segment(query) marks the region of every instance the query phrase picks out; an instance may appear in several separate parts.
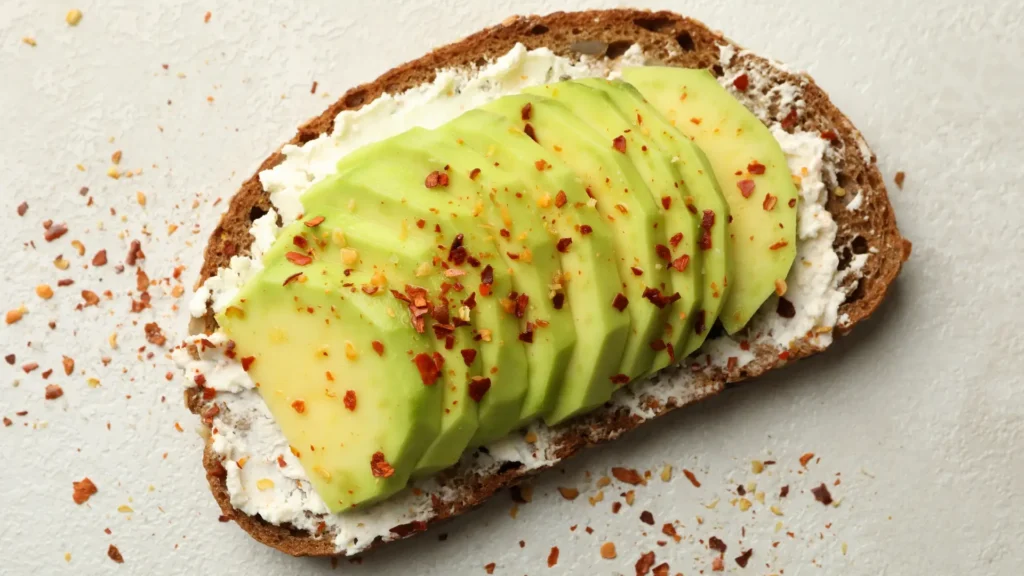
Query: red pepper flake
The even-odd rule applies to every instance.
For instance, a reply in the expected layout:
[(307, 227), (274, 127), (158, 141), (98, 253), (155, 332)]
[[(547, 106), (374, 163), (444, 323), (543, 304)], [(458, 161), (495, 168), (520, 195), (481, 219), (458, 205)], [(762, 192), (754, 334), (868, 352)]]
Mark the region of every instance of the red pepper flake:
[(778, 356), (778, 358), (782, 361), (788, 361), (790, 356), (790, 354), (788, 350), (783, 350)]
[(826, 506), (832, 504), (833, 500), (831, 495), (826, 485), (823, 482), (819, 487), (813, 488), (811, 491), (815, 499)]
[(425, 353), (420, 353), (415, 356), (413, 360), (419, 371), (423, 384), (427, 386), (431, 386), (435, 384), (440, 374), (440, 370), (429, 355)]
[(477, 355), (477, 349), (464, 349), (460, 351), (460, 352), (467, 367), (472, 365)]
[(297, 413), (301, 414), (305, 412), (306, 406), (304, 400), (296, 400), (291, 403), (291, 406)]
[(711, 536), (708, 541), (709, 548), (720, 553), (724, 554), (727, 550), (727, 545), (719, 538), (715, 536)]
[(631, 485), (639, 485), (645, 483), (643, 477), (636, 469), (619, 467), (613, 467), (611, 470), (612, 476), (621, 482)]
[(704, 210), (702, 214), (701, 227), (704, 230), (709, 231), (714, 226), (716, 219), (716, 213), (712, 210)]
[(527, 322), (527, 330), (519, 334), (518, 339), (525, 343), (533, 343), (534, 324), (530, 322)]
[(753, 193), (756, 187), (756, 185), (754, 181), (750, 179), (745, 179), (737, 182), (737, 186), (741, 193), (744, 198), (749, 198)]
[[(439, 373), (441, 372), (445, 362), (444, 357), (440, 353), (434, 352), (431, 357), (436, 369)], [(447, 350), (452, 348), (450, 346), (446, 346)]]
[(652, 350), (658, 352), (666, 349), (666, 345), (665, 340), (659, 339), (653, 341), (649, 344)]
[(894, 181), (895, 183), (900, 190), (902, 191), (905, 180), (905, 174), (903, 171), (899, 171), (895, 174)]
[(755, 175), (761, 175), (765, 173), (766, 167), (762, 164), (755, 160), (748, 164), (747, 169), (750, 174)]
[(524, 133), (532, 139), (532, 140), (536, 142), (538, 141), (533, 126), (527, 122), (524, 127)]
[(524, 317), (528, 307), (529, 299), (528, 295), (524, 294), (520, 294), (516, 299), (514, 313), (516, 317), (520, 319)]
[(49, 400), (53, 400), (63, 396), (64, 392), (60, 386), (55, 384), (50, 384), (45, 387), (45, 399)]
[(626, 154), (626, 140), (623, 135), (619, 135), (614, 139), (612, 144), (613, 148), (621, 153)]
[(780, 498), (785, 498), (788, 496), (790, 489), (789, 485), (786, 485), (781, 488), (780, 493)]
[(476, 180), (476, 179), (479, 175), (481, 173), (481, 169), (479, 168), (475, 168), (470, 171), (469, 176), (470, 180)]
[(557, 546), (551, 548), (547, 560), (547, 564), (549, 568), (553, 567), (557, 564), (559, 556), (559, 550)]
[(665, 260), (671, 260), (671, 253), (670, 249), (666, 246), (662, 244), (657, 244), (655, 247), (655, 251), (657, 256)]
[(550, 166), (544, 159), (538, 159), (534, 164), (537, 171), (543, 171)]
[(426, 522), (419, 520), (396, 526), (390, 529), (390, 532), (401, 538), (407, 537), (412, 534), (424, 531), (427, 527)]
[(104, 266), (107, 262), (107, 254), (105, 249), (104, 249), (97, 252), (94, 256), (92, 260), (92, 266)]
[(17, 214), (20, 216), (24, 216), (27, 211), (29, 207), (28, 203), (26, 202), (22, 202), (17, 208)]
[(641, 512), (640, 517), (641, 522), (650, 525), (654, 525), (655, 521), (653, 516), (651, 512), (645, 510)]
[(125, 263), (130, 266), (135, 266), (138, 259), (145, 259), (145, 255), (141, 248), (141, 244), (139, 240), (132, 240), (130, 244), (129, 250), (125, 259)]
[(635, 565), (635, 570), (636, 576), (643, 576), (649, 573), (655, 561), (655, 554), (652, 550), (643, 554), (638, 560)]
[(449, 178), (447, 174), (436, 170), (427, 175), (425, 182), (426, 188), (431, 189), (438, 187), (447, 187), (449, 184)]
[(255, 356), (249, 356), (241, 358), (241, 363), (244, 371), (248, 372), (251, 366), (255, 360)]
[(629, 302), (627, 297), (623, 293), (618, 293), (613, 300), (612, 306), (620, 312), (624, 311), (627, 306)]
[(553, 306), (556, 310), (560, 310), (564, 307), (565, 294), (561, 292), (556, 292), (552, 298), (552, 302)]
[(570, 245), (572, 244), (572, 238), (560, 238), (556, 245), (557, 250), (561, 253), (567, 253)]
[(488, 289), (486, 294), (481, 290), (482, 295), (486, 295), (490, 293), (490, 289), (489, 288), (493, 283), (493, 269), (491, 265), (486, 265), (481, 273), (481, 284), (488, 286)]
[(476, 305), (476, 292), (472, 292), (466, 299), (462, 301), (462, 304), (471, 310), (475, 309)]
[(204, 400), (209, 401), (216, 399), (217, 392), (214, 388), (202, 388), (202, 396)]
[(662, 533), (676, 540), (677, 542), (681, 540), (673, 524), (669, 523), (665, 523), (662, 528)]
[(698, 117), (692, 117), (689, 121), (695, 125), (699, 125), (702, 123), (702, 119)]
[(377, 451), (372, 455), (370, 464), (372, 473), (373, 476), (379, 478), (388, 478), (394, 474), (394, 468), (386, 461), (385, 456), (382, 451)]
[(521, 119), (524, 121), (530, 121), (532, 114), (532, 103), (527, 102), (522, 108), (521, 111)]
[(492, 562), (487, 564), (484, 567), (485, 572), (489, 575), (493, 574), (496, 567), (496, 563)]
[(668, 240), (670, 245), (673, 249), (678, 247), (684, 237), (682, 233), (677, 233)]
[(769, 247), (770, 250), (777, 250), (785, 247), (788, 246), (788, 242), (784, 240), (780, 240)]
[(145, 324), (144, 331), (147, 341), (157, 346), (163, 346), (166, 342), (166, 338), (163, 334), (161, 329), (157, 323), (154, 322)]
[(643, 291), (642, 296), (660, 309), (663, 309), (667, 306), (675, 302), (681, 298), (680, 294), (677, 292), (667, 296), (662, 293), (658, 288), (648, 287)]
[(347, 410), (351, 411), (355, 411), (357, 404), (357, 398), (355, 390), (347, 390), (343, 397), (343, 404)]
[(795, 307), (791, 301), (783, 297), (779, 297), (776, 311), (779, 316), (789, 319), (794, 317), (796, 313)]
[(73, 481), (73, 500), (76, 504), (80, 505), (88, 501), (90, 497), (98, 492), (98, 490), (94, 483), (87, 476), (80, 481)]
[(832, 130), (825, 130), (820, 133), (821, 138), (829, 141), (834, 143), (838, 141), (839, 139), (838, 135)]
[(783, 129), (788, 131), (795, 127), (798, 121), (797, 114), (795, 108), (790, 110), (788, 114), (785, 116), (781, 122), (781, 125)]
[(672, 267), (679, 272), (684, 272), (687, 268), (690, 261), (690, 257), (684, 254), (678, 258), (672, 261)]
[(806, 468), (809, 461), (814, 458), (814, 453), (810, 452), (804, 454), (800, 457), (799, 461), (802, 467)]
[(66, 234), (68, 230), (65, 223), (54, 224), (52, 223), (48, 225), (44, 234), (44, 238), (47, 242), (51, 242), (61, 237)]
[(416, 222), (416, 226), (420, 229), (424, 229), (426, 222), (422, 219), (418, 219)]
[(726, 369), (728, 372), (732, 372), (736, 368), (738, 364), (738, 357), (734, 356), (730, 356), (727, 360), (727, 364)]
[(23, 365), (22, 370), (26, 373), (30, 373), (35, 370), (39, 368), (39, 364), (35, 362), (31, 362)]
[(384, 356), (384, 344), (379, 341), (374, 340), (371, 344), (374, 351), (380, 356)]
[(283, 281), (282, 286), (286, 286), (298, 280), (303, 274), (302, 272), (298, 272), (289, 276)]
[(696, 477), (693, 472), (692, 472), (687, 469), (683, 469), (683, 474), (690, 482), (693, 486), (698, 488), (701, 487), (701, 484)]
[(733, 84), (735, 88), (741, 92), (745, 92), (749, 88), (749, 84), (750, 84), (748, 75), (746, 73), (742, 73), (734, 79)]
[(85, 306), (96, 306), (99, 302), (99, 297), (93, 292), (89, 290), (81, 290), (81, 296), (85, 302)]
[(791, 208), (795, 207), (797, 203), (797, 199), (795, 198), (793, 198), (788, 201), (788, 206)]
[(765, 196), (763, 203), (763, 209), (767, 211), (771, 211), (775, 207), (777, 203), (777, 197), (770, 194), (770, 193)]
[(641, 276), (643, 275), (643, 271), (641, 268), (635, 267), (631, 267), (631, 269), (632, 273), (636, 276)]
[(581, 235), (588, 235), (592, 233), (593, 231), (592, 227), (588, 225), (585, 224), (580, 226), (580, 231)]
[(739, 556), (735, 558), (735, 562), (742, 568), (746, 567), (753, 553), (753, 549), (748, 549)]
[(567, 202), (567, 197), (566, 193), (561, 189), (555, 196), (555, 207), (559, 208), (563, 207)]
[[(653, 576), (669, 576), (670, 568), (669, 564), (666, 562), (664, 562), (654, 567), (652, 571)], [(664, 545), (664, 542), (658, 542), (659, 545)]]
[(702, 309), (696, 313), (695, 317), (694, 328), (696, 334), (702, 334), (706, 328), (706, 311)]
[(478, 376), (473, 376), (469, 384), (468, 393), (471, 399), (478, 403), (482, 400), (484, 396), (491, 387), (491, 382), (490, 378)]
[(14, 354), (8, 354), (4, 357), (5, 360), (9, 365), (13, 365), (16, 361), (16, 355)]
[(317, 216), (313, 218), (304, 222), (304, 226), (312, 228), (317, 226), (325, 221), (325, 216)]
[(107, 554), (110, 559), (116, 563), (121, 564), (124, 562), (123, 557), (119, 550), (115, 545), (111, 544), (108, 548)]
[(298, 266), (306, 266), (312, 262), (312, 258), (306, 255), (295, 252), (290, 251), (286, 253), (286, 259), (292, 263)]
[(661, 201), (662, 205), (665, 210), (669, 210), (671, 206), (672, 202), (672, 198), (669, 196), (662, 196)]

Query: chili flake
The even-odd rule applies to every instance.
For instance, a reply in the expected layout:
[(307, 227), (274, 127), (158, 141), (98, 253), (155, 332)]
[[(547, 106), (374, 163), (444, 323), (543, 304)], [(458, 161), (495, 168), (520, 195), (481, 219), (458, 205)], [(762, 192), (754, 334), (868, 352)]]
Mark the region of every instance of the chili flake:
[(473, 349), (464, 349), (460, 351), (460, 352), (467, 367), (472, 365), (477, 355), (477, 350)]
[(440, 368), (438, 368), (432, 358), (427, 353), (420, 353), (415, 356), (413, 360), (420, 374), (423, 384), (427, 386), (431, 386), (435, 384), (440, 374)]
[(740, 191), (742, 196), (745, 198), (749, 198), (753, 193), (756, 187), (755, 181), (749, 179), (745, 179), (737, 182), (737, 187)]
[(537, 143), (537, 138), (534, 129), (531, 124), (527, 123), (524, 127), (524, 133)]
[(833, 500), (831, 495), (826, 485), (823, 482), (819, 487), (812, 488), (811, 492), (816, 500), (827, 506), (828, 505), (832, 504)]
[(628, 383), (630, 379), (628, 375), (620, 373), (614, 375), (610, 377), (611, 382), (616, 385), (622, 385)]
[(560, 238), (557, 243), (556, 247), (559, 252), (564, 253), (568, 252), (569, 247), (572, 243), (572, 238)]
[(384, 356), (384, 344), (379, 341), (374, 340), (371, 344), (374, 351), (380, 356)]
[(733, 80), (733, 84), (735, 88), (741, 92), (745, 92), (749, 88), (749, 84), (750, 84), (748, 75), (746, 73), (742, 73)]
[(777, 203), (777, 197), (770, 194), (770, 193), (765, 196), (763, 203), (763, 209), (767, 211), (771, 211), (775, 207)]
[(690, 257), (684, 254), (678, 258), (672, 261), (672, 267), (679, 272), (684, 272), (687, 268), (690, 261)]
[(306, 408), (304, 400), (296, 400), (291, 403), (291, 407), (298, 413), (300, 414), (304, 413)]
[(624, 154), (626, 153), (626, 145), (627, 143), (625, 138), (623, 135), (619, 135), (614, 139), (612, 144), (614, 149)]
[(580, 231), (581, 235), (586, 235), (591, 234), (593, 230), (591, 226), (585, 224), (580, 226)]
[(657, 244), (655, 247), (655, 251), (657, 255), (661, 258), (665, 260), (671, 260), (671, 253), (670, 249), (666, 246), (662, 244)]
[(425, 182), (426, 188), (431, 189), (437, 187), (447, 187), (449, 184), (449, 178), (447, 174), (436, 170), (427, 175)]
[(560, 190), (555, 197), (555, 207), (560, 208), (567, 203), (567, 196), (564, 191)]
[(251, 356), (241, 358), (241, 364), (244, 371), (248, 372), (251, 366), (255, 362), (255, 357)]
[(63, 392), (62, 388), (58, 385), (54, 384), (50, 384), (45, 387), (45, 399), (49, 400), (53, 400), (63, 396)]
[(627, 297), (623, 293), (618, 293), (613, 300), (612, 306), (620, 312), (624, 311), (627, 306), (629, 302)]
[(80, 505), (87, 501), (90, 497), (98, 492), (98, 490), (94, 483), (87, 476), (80, 481), (73, 482), (73, 500), (76, 504)]
[(306, 266), (312, 262), (312, 258), (306, 255), (295, 252), (290, 251), (286, 253), (286, 259), (292, 263), (298, 266)]
[(357, 398), (356, 394), (354, 390), (347, 390), (343, 397), (343, 403), (346, 409), (350, 411), (355, 411), (357, 404)]
[(491, 382), (490, 378), (478, 376), (473, 376), (469, 384), (468, 392), (471, 399), (478, 403), (482, 400), (484, 396), (491, 387)]
[(394, 474), (394, 468), (386, 461), (385, 456), (380, 450), (372, 455), (370, 465), (373, 476), (379, 478), (388, 478)]
[(524, 121), (528, 121), (531, 119), (532, 111), (532, 103), (527, 102), (522, 108), (521, 111), (521, 119)]
[(612, 476), (621, 482), (632, 485), (639, 485), (645, 483), (643, 478), (637, 470), (631, 468), (613, 467), (611, 470)]
[(672, 198), (669, 196), (662, 196), (661, 201), (662, 205), (665, 210), (669, 210), (671, 206), (672, 202)]
[(315, 227), (324, 222), (325, 218), (324, 216), (317, 216), (313, 218), (304, 222), (305, 226), (310, 228)]

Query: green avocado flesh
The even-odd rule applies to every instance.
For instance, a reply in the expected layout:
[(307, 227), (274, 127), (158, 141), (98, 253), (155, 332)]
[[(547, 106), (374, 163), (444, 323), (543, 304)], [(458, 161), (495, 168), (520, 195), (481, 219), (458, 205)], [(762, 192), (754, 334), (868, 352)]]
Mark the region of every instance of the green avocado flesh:
[(601, 406), (624, 384), (673, 364), (700, 348), (717, 319), (730, 334), (741, 329), (789, 272), (796, 245), (796, 193), (781, 149), (768, 130), (706, 72), (642, 68), (625, 70), (626, 82), (588, 79), (537, 86), (492, 101), (433, 130), (414, 129), (354, 151), (338, 163), (336, 173), (314, 184), (301, 198), (304, 216), (281, 230), (258, 272), (216, 318), (319, 494), (334, 513), (365, 506), (390, 496), (414, 479), (451, 467), (467, 452), (540, 420), (552, 426)]
[(708, 71), (677, 68), (641, 67), (624, 69), (623, 78), (634, 85), (670, 122), (705, 152), (730, 208), (729, 236), (732, 242), (733, 277), (729, 279), (729, 293), (718, 318), (730, 335), (743, 328), (765, 300), (775, 291), (777, 281), (784, 281), (794, 261), (796, 252), (796, 234), (797, 192), (782, 149), (766, 126), (752, 113), (726, 91)]

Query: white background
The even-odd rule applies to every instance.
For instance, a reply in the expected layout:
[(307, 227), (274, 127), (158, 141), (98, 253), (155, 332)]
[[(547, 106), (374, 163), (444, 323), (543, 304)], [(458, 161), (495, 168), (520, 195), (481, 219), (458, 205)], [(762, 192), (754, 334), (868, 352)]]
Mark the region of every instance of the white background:
[[(914, 251), (892, 295), (876, 316), (826, 354), (674, 415), (545, 475), (536, 482), (533, 502), (517, 508), (505, 493), (476, 513), (336, 569), (347, 574), (482, 574), (485, 563), (496, 562), (496, 574), (629, 573), (641, 552), (651, 550), (682, 574), (710, 573), (710, 535), (727, 542), (726, 571), (753, 574), (1020, 574), (1024, 559), (1020, 479), (1024, 470), (1024, 402), (1020, 372), (1022, 305), (1024, 138), (1022, 9), (1017, 2), (784, 0), (750, 3), (697, 0), (648, 4), (684, 11), (761, 53), (809, 71), (862, 130), (877, 154), (904, 234), (914, 242)], [(187, 288), (197, 275), (201, 249), (228, 197), (268, 153), (345, 89), (438, 46), (514, 14), (612, 3), (513, 1), (304, 2), (272, 7), (264, 2), (3, 0), (0, 10), (0, 232), (5, 243), (0, 298), (4, 311), (24, 303), (29, 311), (20, 323), (0, 326), (0, 354), (16, 353), (16, 366), (0, 363), (0, 413), (15, 423), (0, 430), (0, 568), (3, 574), (305, 574), (331, 571), (329, 561), (292, 559), (256, 543), (231, 523), (220, 523), (201, 468), (197, 420), (182, 407), (180, 378), (164, 379), (170, 364), (161, 353), (146, 361), (141, 323), (157, 320), (173, 342), (185, 333), (185, 318), (167, 283), (153, 289), (154, 310), (128, 315), (135, 270), (114, 274), (131, 238), (143, 239), (146, 272), (156, 281), (182, 263)], [(616, 515), (610, 510), (624, 488), (613, 484), (594, 508), (595, 479), (617, 465), (653, 470), (655, 477)], [(768, 497), (743, 513), (735, 503), (735, 485), (754, 480)], [(81, 507), (72, 503), (72, 482), (88, 475), (100, 491)], [(75, 312), (81, 289), (111, 290), (115, 299)], [(114, 150), (123, 150), (121, 169), (144, 169), (142, 175), (114, 181), (105, 175)], [(53, 243), (43, 242), (41, 220), (66, 221), (71, 232)], [(44, 402), (42, 371), (51, 367), (65, 395)], [(826, 480), (840, 507), (822, 507), (808, 490)], [(661, 524), (676, 521), (683, 541), (658, 547)], [(111, 262), (104, 268), (84, 268), (98, 248), (107, 248)], [(618, 544), (617, 560), (601, 560), (597, 547), (606, 540)], [(58, 295), (45, 303), (32, 290), (41, 281), (53, 285)], [(577, 486), (584, 494), (572, 503), (559, 497), (557, 486)], [(769, 474), (753, 475), (751, 459), (775, 459)], [(755, 550), (749, 566), (741, 571), (732, 559), (747, 547)], [(85, 12), (78, 28), (63, 23), (70, 7)], [(112, 543), (126, 560), (117, 566), (105, 554)], [(73, 375), (63, 375), (61, 355), (76, 359)], [(908, 174), (903, 191), (890, 184), (898, 169)], [(670, 483), (656, 478), (665, 463), (675, 466)], [(557, 567), (546, 567), (551, 545), (561, 549)], [(703, 485), (696, 489), (678, 471), (691, 469)], [(66, 272), (53, 267), (59, 253), (72, 263)], [(797, 461), (804, 452), (816, 453), (805, 471)], [(655, 527), (639, 522), (642, 510), (653, 512)], [(18, 367), (33, 360), (42, 368), (28, 375)], [(69, 242), (77, 238), (87, 247), (81, 258)], [(57, 290), (56, 280), (67, 276), (77, 284)], [(120, 348), (112, 351), (107, 338), (116, 330)], [(31, 206), (23, 218), (15, 214), (22, 200)], [(783, 484), (792, 486), (788, 499), (777, 498)], [(93, 207), (77, 192), (88, 185)]]

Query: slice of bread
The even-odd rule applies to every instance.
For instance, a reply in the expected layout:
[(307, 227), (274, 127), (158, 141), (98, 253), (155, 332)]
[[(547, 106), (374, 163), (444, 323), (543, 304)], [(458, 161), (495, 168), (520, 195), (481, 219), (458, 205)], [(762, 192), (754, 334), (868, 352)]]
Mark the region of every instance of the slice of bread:
[[(756, 72), (776, 86), (786, 83), (800, 87), (803, 104), (795, 118), (776, 102), (767, 107), (767, 121), (781, 122), (785, 128), (822, 133), (832, 140), (830, 158), (838, 178), (825, 184), (830, 191), (827, 207), (839, 229), (834, 245), (842, 269), (857, 254), (870, 254), (858, 277), (848, 277), (849, 295), (839, 310), (842, 319), (833, 332), (842, 336), (877, 308), (910, 252), (911, 244), (901, 237), (875, 159), (852, 124), (810, 78), (789, 72), (763, 58), (740, 51), (738, 46), (698, 22), (673, 13), (618, 9), (512, 18), (389, 71), (374, 81), (350, 90), (322, 114), (301, 126), (290, 144), (303, 144), (331, 130), (335, 116), (344, 110), (357, 109), (385, 93), (399, 93), (434, 79), (436, 69), (476, 66), (508, 52), (518, 42), (531, 49), (546, 47), (559, 56), (619, 58), (632, 44), (639, 44), (649, 58), (674, 66), (709, 69), (721, 76), (723, 54), (732, 64)], [(508, 463), (479, 472), (477, 466), (463, 465), (443, 475), (444, 490), (433, 496), (429, 518), (395, 528), (388, 539), (402, 538), (478, 505), (502, 488), (513, 486), (540, 469)], [(199, 283), (212, 276), (236, 254), (247, 254), (252, 240), (249, 231), (252, 222), (272, 208), (257, 173), (275, 166), (285, 158), (279, 151), (270, 155), (234, 196), (209, 241)], [(733, 369), (702, 365), (684, 368), (696, 372), (696, 382), (683, 398), (669, 397), (666, 402), (649, 395), (640, 398), (647, 413), (657, 416), (722, 391), (725, 387), (822, 350), (812, 339), (803, 339), (784, 350), (764, 343), (754, 346), (755, 360)], [(291, 555), (329, 556), (339, 554), (330, 533), (316, 535), (286, 526), (275, 525), (232, 508), (220, 458), (208, 446), (203, 460), (212, 492), (224, 513), (259, 541)], [(627, 409), (610, 404), (558, 428), (546, 455), (556, 462), (573, 455), (585, 447), (608, 441), (648, 420)], [(202, 396), (193, 388), (186, 393), (186, 404), (197, 415), (204, 407)], [(193, 323), (194, 332), (213, 331), (217, 328), (212, 312)], [(857, 201), (856, 211), (847, 205)], [(841, 186), (846, 194), (834, 192)], [(383, 543), (379, 538), (370, 547)]]

